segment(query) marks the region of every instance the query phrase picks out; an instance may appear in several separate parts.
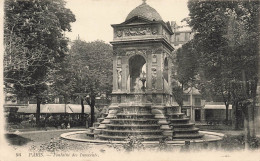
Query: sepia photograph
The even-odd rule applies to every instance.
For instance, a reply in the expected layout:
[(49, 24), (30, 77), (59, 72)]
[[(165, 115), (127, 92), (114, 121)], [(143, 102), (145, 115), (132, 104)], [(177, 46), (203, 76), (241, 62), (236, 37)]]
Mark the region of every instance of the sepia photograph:
[(36, 161), (46, 160), (119, 161), (123, 160), (160, 161), (260, 161), (260, 20), (260, 0), (255, 0), (1, 0), (1, 51), (1, 86), (0, 103), (2, 107), (1, 116), (0, 161)]

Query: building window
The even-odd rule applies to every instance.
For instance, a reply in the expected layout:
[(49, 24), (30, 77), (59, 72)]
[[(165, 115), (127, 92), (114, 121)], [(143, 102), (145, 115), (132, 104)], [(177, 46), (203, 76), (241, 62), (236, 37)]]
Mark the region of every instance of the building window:
[(183, 101), (186, 102), (190, 101), (189, 100), (189, 96), (188, 95), (184, 95), (183, 97)]
[(182, 107), (181, 112), (184, 113), (186, 116), (187, 114), (187, 109), (183, 109)]
[(179, 41), (183, 42), (184, 40), (185, 42), (185, 33), (180, 33)]
[(121, 103), (121, 96), (117, 96), (117, 103)]
[(185, 39), (186, 41), (190, 40), (190, 33), (185, 33)]
[(54, 100), (55, 103), (58, 104), (60, 102), (58, 97), (57, 96)]
[(117, 60), (117, 65), (121, 65), (121, 58), (119, 56)]
[(200, 106), (201, 104), (201, 99), (199, 98), (195, 98), (195, 104), (196, 106)]
[(174, 42), (179, 42), (180, 33), (179, 35), (179, 33), (177, 34), (176, 32), (176, 41)]
[(157, 56), (155, 55), (153, 55), (152, 60), (153, 63), (156, 63), (157, 61)]

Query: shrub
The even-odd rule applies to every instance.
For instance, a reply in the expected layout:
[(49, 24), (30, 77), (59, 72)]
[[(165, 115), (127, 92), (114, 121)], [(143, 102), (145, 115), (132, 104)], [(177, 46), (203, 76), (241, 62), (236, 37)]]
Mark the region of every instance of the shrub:
[(258, 149), (260, 144), (260, 138), (254, 137), (253, 137), (249, 139), (249, 145), (250, 149)]
[(131, 136), (129, 134), (126, 140), (126, 143), (123, 144), (123, 147), (126, 151), (131, 152), (129, 151), (140, 150), (144, 150), (145, 148), (142, 142), (143, 142), (143, 139), (135, 137), (136, 136)]

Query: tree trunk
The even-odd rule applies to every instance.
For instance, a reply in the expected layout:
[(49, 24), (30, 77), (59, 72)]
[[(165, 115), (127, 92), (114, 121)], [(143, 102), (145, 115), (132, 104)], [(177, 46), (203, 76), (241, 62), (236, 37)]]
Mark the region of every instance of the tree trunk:
[(184, 93), (183, 95), (184, 91), (184, 84), (182, 82), (181, 87), (181, 92), (182, 90), (181, 97), (181, 110), (183, 107), (183, 101), (184, 97), (183, 99)]
[(95, 97), (93, 98), (92, 96), (91, 101), (91, 105), (90, 103), (91, 111), (91, 121), (90, 126), (93, 127), (93, 123), (95, 122), (95, 116), (94, 115), (95, 111), (95, 107), (94, 109), (95, 105)]
[(81, 112), (81, 117), (82, 125), (85, 125), (85, 121), (86, 123), (84, 115), (85, 114), (84, 107), (84, 100), (82, 96), (81, 99), (81, 109), (82, 107)]
[(90, 107), (91, 109), (91, 118), (90, 127), (94, 127), (93, 126), (95, 120), (94, 111), (94, 106), (91, 105)]
[(234, 130), (238, 130), (238, 124), (237, 111), (238, 107), (236, 106), (238, 106), (238, 102), (236, 100), (234, 103), (233, 101), (232, 110), (232, 114), (233, 112), (232, 119), (232, 126)]
[[(257, 82), (256, 87), (257, 85), (256, 96), (255, 105), (254, 109), (255, 117), (254, 116), (255, 122), (255, 126), (256, 130), (255, 128), (256, 135), (260, 136), (260, 122), (259, 124), (260, 120), (260, 41), (258, 41), (258, 69), (257, 78)], [(260, 21), (258, 17), (258, 32), (260, 29)], [(259, 16), (260, 14), (260, 10), (258, 10)], [(260, 4), (259, 5), (260, 7)]]
[(255, 98), (256, 100), (255, 96), (251, 105), (250, 104), (248, 108), (249, 118), (249, 129), (250, 135), (251, 137), (255, 137), (256, 135), (255, 120), (255, 115), (258, 115), (256, 114), (255, 113), (255, 108), (256, 102)]
[(91, 111), (90, 110), (91, 114), (90, 112), (91, 117), (90, 115), (91, 118), (90, 123), (90, 127), (94, 127), (93, 126), (95, 119), (95, 115), (94, 117), (95, 112), (94, 110), (95, 110), (94, 106), (95, 108), (95, 96), (90, 96), (90, 98), (87, 98), (86, 101), (90, 107)]
[(228, 118), (229, 110), (228, 112), (229, 108), (229, 104), (227, 103), (225, 103), (226, 109), (226, 124), (228, 124), (229, 116)]
[(244, 133), (245, 139), (245, 149), (248, 150), (249, 148), (249, 140), (250, 138), (249, 125), (248, 119), (245, 117), (244, 122), (244, 129), (245, 135)]
[(38, 96), (37, 98), (37, 102), (36, 115), (36, 125), (39, 125), (40, 121), (40, 108), (41, 100)]
[(67, 106), (66, 108), (67, 102), (67, 98), (68, 97), (64, 96), (64, 105), (65, 103), (64, 112), (65, 116), (67, 112)]

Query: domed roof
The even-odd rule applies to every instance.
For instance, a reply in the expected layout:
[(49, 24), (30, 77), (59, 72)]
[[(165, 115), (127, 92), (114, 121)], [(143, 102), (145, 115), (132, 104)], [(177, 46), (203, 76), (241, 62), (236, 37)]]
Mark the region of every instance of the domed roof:
[(149, 6), (149, 5), (144, 2), (143, 4), (142, 2), (142, 4), (138, 6), (129, 13), (126, 19), (126, 21), (136, 16), (142, 17), (152, 21), (162, 21), (162, 19), (158, 12), (153, 8)]

